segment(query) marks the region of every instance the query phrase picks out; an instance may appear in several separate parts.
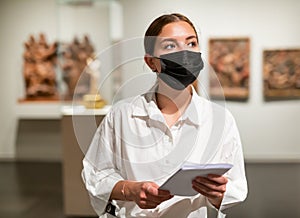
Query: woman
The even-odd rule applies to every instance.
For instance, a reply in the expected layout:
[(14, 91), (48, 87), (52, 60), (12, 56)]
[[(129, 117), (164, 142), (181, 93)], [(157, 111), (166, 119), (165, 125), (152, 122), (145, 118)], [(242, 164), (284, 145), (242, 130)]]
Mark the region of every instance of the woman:
[[(120, 102), (108, 113), (97, 130), (88, 152), (83, 162), (84, 166), (82, 175), (91, 198), (91, 202), (98, 215), (102, 217), (113, 215), (120, 217), (194, 217), (223, 216), (223, 210), (245, 199), (247, 194), (247, 184), (245, 175), (242, 148), (238, 131), (233, 117), (228, 111), (198, 96), (192, 85), (203, 67), (203, 63), (199, 49), (197, 32), (189, 19), (181, 14), (168, 14), (159, 17), (153, 21), (146, 32), (144, 40), (145, 52), (144, 62), (157, 74), (157, 83), (150, 91), (127, 101)], [(233, 168), (224, 175), (209, 175), (205, 177), (196, 177), (190, 184), (198, 194), (194, 196), (174, 196), (167, 190), (162, 190), (158, 188), (186, 161), (200, 164), (213, 163), (233, 163)]]

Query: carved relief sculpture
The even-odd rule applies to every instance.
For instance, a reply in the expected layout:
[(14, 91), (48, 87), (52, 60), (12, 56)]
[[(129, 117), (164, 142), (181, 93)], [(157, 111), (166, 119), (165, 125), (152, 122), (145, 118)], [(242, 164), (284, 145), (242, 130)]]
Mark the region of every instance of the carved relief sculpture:
[(31, 35), (28, 41), (24, 43), (25, 49), (23, 56), (24, 61), (23, 70), (23, 75), (25, 80), (26, 96), (27, 100), (59, 100), (57, 88), (56, 73), (55, 71), (57, 44), (56, 42), (50, 45), (47, 42), (44, 34), (40, 34), (38, 40), (35, 39), (33, 35)]
[(263, 53), (263, 62), (264, 84), (264, 95), (266, 100), (279, 99), (283, 99), (300, 98), (300, 49), (296, 50), (296, 49), (283, 49), (281, 50), (265, 50)]
[[(76, 94), (76, 97), (81, 97), (86, 94), (89, 93), (91, 76), (88, 72), (84, 70), (87, 65), (89, 59), (94, 56), (94, 49), (88, 37), (86, 35), (81, 43), (76, 37), (71, 44), (66, 44), (63, 49), (63, 62), (62, 66), (63, 72), (63, 79), (67, 86), (67, 92), (65, 96), (65, 100), (69, 100), (73, 99), (73, 95)], [(76, 93), (74, 92), (76, 87)]]
[[(222, 97), (224, 92), (225, 99), (230, 100), (245, 100), (248, 98), (249, 92), (249, 38), (217, 38), (215, 39), (210, 39), (209, 44), (209, 62), (216, 74), (216, 76), (210, 76), (210, 94), (211, 98), (217, 99)], [(221, 84), (222, 90), (220, 87)]]

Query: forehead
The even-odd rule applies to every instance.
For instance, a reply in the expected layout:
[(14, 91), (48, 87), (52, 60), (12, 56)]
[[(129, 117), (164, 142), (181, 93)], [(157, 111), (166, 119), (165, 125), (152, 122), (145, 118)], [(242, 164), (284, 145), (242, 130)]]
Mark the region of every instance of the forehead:
[(161, 32), (159, 35), (159, 37), (183, 37), (187, 36), (196, 35), (196, 34), (192, 26), (188, 23), (184, 21), (176, 21), (178, 22), (173, 22), (168, 24), (163, 27)]

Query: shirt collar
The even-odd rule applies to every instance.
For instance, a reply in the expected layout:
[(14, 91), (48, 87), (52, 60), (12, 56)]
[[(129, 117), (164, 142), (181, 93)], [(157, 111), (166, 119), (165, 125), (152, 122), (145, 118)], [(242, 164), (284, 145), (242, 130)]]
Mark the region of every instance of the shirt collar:
[(143, 94), (142, 93), (141, 99), (143, 100), (136, 102), (136, 103), (132, 113), (132, 116), (139, 117), (146, 117), (144, 116), (152, 117), (160, 113), (160, 111), (157, 106), (156, 97), (155, 92), (156, 94), (157, 86), (157, 82), (149, 91)]
[[(137, 117), (148, 117), (152, 119), (163, 121), (164, 117), (163, 119), (161, 112), (157, 106), (156, 98), (157, 82), (148, 92), (142, 95), (142, 101), (138, 101), (135, 105), (134, 109), (132, 113), (132, 116)], [(199, 95), (198, 95), (193, 86), (192, 87), (192, 98), (190, 103), (185, 111), (179, 120), (196, 126), (197, 128), (201, 123), (201, 113), (199, 113), (199, 111), (201, 107), (201, 103)]]

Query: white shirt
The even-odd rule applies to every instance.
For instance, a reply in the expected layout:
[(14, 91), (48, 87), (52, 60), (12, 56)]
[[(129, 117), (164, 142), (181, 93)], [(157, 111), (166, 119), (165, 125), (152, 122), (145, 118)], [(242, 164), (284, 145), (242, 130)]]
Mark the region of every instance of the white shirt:
[(206, 197), (200, 194), (190, 197), (176, 196), (160, 204), (154, 209), (141, 209), (133, 202), (113, 201), (117, 208), (116, 213), (118, 217), (167, 217), (188, 218), (215, 217), (225, 217), (222, 211), (226, 208), (244, 200), (247, 194), (247, 183), (245, 175), (243, 153), (239, 133), (234, 119), (228, 110), (201, 97), (193, 90), (193, 95), (190, 103), (183, 115), (171, 128), (168, 127), (161, 112), (157, 106), (153, 89), (148, 93), (122, 101), (115, 105), (103, 120), (97, 130), (87, 153), (83, 161), (83, 167), (82, 176), (90, 196), (93, 207), (100, 217), (106, 217), (105, 211), (112, 189), (119, 180), (152, 181), (160, 185), (170, 177), (172, 173), (178, 170), (184, 161), (204, 164), (209, 163), (232, 163), (234, 167), (225, 174), (228, 179), (224, 198), (220, 210), (216, 210), (208, 201)]

